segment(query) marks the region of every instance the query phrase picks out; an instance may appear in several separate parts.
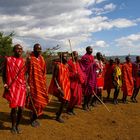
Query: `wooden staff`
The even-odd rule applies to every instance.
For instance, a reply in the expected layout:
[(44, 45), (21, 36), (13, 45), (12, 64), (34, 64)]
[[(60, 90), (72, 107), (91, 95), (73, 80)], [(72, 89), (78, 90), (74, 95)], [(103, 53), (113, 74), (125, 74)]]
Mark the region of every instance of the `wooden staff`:
[(72, 56), (73, 61), (75, 62), (74, 55), (73, 54), (72, 47), (70, 39), (68, 40), (69, 42), (69, 44)]
[(30, 99), (31, 103), (37, 117), (38, 117), (37, 111), (34, 105), (32, 97), (30, 93), (30, 91), (28, 91), (28, 95)]
[(104, 105), (104, 107), (108, 110), (106, 111), (111, 112), (109, 109), (103, 102), (96, 94), (93, 89), (94, 96)]
[(71, 49), (72, 59), (73, 59), (76, 70), (76, 73), (79, 73), (77, 71), (75, 58), (74, 57), (72, 47), (70, 39), (67, 41), (69, 41), (70, 51)]
[[(27, 85), (27, 90), (29, 98), (30, 98), (31, 104), (34, 110), (37, 117), (38, 117), (38, 114), (33, 101), (30, 91), (30, 87), (28, 86)], [(28, 66), (28, 64), (31, 58), (30, 57), (30, 53), (28, 51), (26, 54), (26, 61), (25, 65)], [(26, 78), (27, 80), (27, 77)], [(26, 82), (27, 84), (27, 81)]]

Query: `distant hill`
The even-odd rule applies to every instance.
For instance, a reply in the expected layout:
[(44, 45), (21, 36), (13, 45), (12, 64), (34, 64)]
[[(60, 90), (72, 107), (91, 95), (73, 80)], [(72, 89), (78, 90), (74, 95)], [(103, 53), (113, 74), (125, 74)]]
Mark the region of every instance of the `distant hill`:
[[(125, 56), (106, 56), (107, 60), (108, 59), (112, 58), (113, 60), (117, 57), (121, 59), (120, 60), (121, 62), (125, 62), (125, 57), (128, 55), (123, 55)], [(130, 55), (132, 63), (133, 62), (134, 62), (136, 58), (137, 55)]]
[[(105, 56), (105, 57), (108, 61), (110, 58), (114, 60), (115, 60), (116, 57), (118, 57), (119, 58), (121, 62), (125, 62), (125, 57), (128, 55), (124, 55), (122, 56)], [(136, 58), (137, 55), (130, 55), (132, 63), (133, 62), (134, 62)], [(80, 59), (82, 56), (79, 56)], [(96, 57), (95, 55), (94, 57)]]

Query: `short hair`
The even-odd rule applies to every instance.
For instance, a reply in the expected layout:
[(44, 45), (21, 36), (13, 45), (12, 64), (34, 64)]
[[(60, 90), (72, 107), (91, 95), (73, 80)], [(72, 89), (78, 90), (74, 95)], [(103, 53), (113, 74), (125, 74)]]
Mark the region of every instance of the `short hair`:
[(19, 44), (15, 44), (13, 48), (13, 53), (15, 51), (18, 46), (23, 47)]
[(131, 59), (131, 58), (129, 55), (125, 57), (126, 61), (127, 59)]
[(140, 56), (136, 56), (136, 59), (139, 59)]
[(115, 61), (111, 58), (108, 60), (111, 62)]
[(119, 61), (121, 60), (117, 57), (116, 56), (115, 60)]
[(96, 55), (96, 57), (100, 55), (102, 56), (102, 53), (101, 52), (97, 52)]
[(37, 46), (41, 46), (40, 47), (42, 46), (38, 43), (36, 43), (33, 48), (35, 49)]
[(60, 60), (64, 54), (68, 54), (68, 52), (60, 52), (59, 54)]
[(92, 46), (87, 46), (86, 49), (87, 52), (91, 47)]
[(77, 51), (73, 51), (70, 55), (72, 56), (76, 53), (79, 53)]

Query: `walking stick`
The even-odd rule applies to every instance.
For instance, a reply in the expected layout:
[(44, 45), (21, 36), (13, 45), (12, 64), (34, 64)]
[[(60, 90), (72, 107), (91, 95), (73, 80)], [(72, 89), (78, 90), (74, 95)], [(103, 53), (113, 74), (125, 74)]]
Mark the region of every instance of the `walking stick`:
[(67, 41), (69, 41), (70, 51), (71, 49), (72, 59), (73, 59), (76, 70), (76, 73), (79, 73), (77, 71), (76, 62), (73, 54), (72, 47), (70, 39)]
[(75, 61), (73, 53), (72, 47), (70, 39), (68, 40), (69, 42), (69, 44), (72, 55), (73, 60), (75, 63)]
[[(34, 104), (30, 91), (28, 87), (30, 86), (27, 87), (28, 96), (30, 99), (31, 104), (36, 115), (38, 118), (38, 114), (36, 109), (34, 105)], [(30, 60), (30, 55), (27, 51), (26, 56), (26, 63), (25, 64), (27, 68), (28, 66), (28, 64)], [(27, 76), (26, 79), (26, 83), (28, 83), (27, 80)]]
[(103, 102), (96, 94), (93, 89), (94, 96), (104, 105), (104, 107), (108, 110), (106, 111), (111, 112), (109, 109)]
[(34, 105), (32, 97), (29, 91), (28, 94), (28, 95), (30, 99), (31, 103), (37, 117), (38, 117), (37, 111)]

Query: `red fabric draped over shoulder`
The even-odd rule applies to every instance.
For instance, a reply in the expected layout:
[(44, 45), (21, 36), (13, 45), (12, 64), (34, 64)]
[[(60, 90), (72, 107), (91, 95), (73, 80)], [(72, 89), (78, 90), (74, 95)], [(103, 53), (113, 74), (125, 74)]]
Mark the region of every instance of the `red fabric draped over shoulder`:
[(30, 88), (30, 93), (28, 93), (32, 96), (31, 97), (29, 96), (27, 100), (26, 107), (27, 108), (32, 110), (33, 112), (34, 110), (33, 106), (34, 106), (38, 115), (41, 115), (44, 107), (46, 107), (47, 104), (49, 99), (48, 98), (47, 88), (46, 81), (46, 64), (44, 59), (41, 55), (37, 58), (35, 57), (33, 53), (32, 53), (30, 57), (29, 68), (29, 77), (28, 81)]
[(25, 104), (26, 90), (25, 73), (26, 69), (25, 62), (23, 58), (17, 58), (13, 56), (11, 57), (6, 57), (6, 82), (9, 87), (9, 91), (8, 92), (4, 92), (4, 93), (3, 97), (7, 99), (9, 101), (10, 105), (11, 108), (20, 107), (24, 107)]
[(129, 96), (131, 96), (133, 92), (134, 82), (133, 84), (132, 70), (132, 63), (124, 63), (122, 67), (122, 78), (123, 84), (122, 85), (122, 89), (125, 95), (126, 94)]

